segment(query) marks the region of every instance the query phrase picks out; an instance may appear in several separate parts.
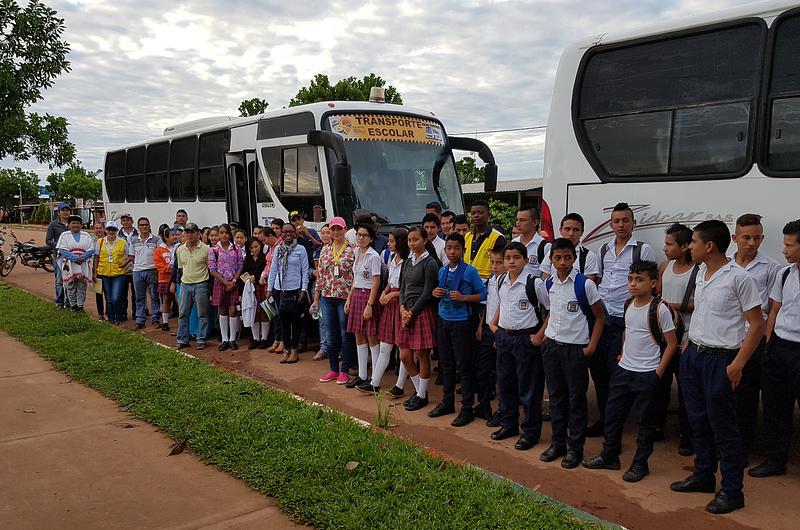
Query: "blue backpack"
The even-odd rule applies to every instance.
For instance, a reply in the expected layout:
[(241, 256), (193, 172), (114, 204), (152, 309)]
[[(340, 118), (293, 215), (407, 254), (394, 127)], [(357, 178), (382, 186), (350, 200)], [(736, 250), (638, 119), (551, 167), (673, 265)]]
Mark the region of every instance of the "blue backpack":
[[(576, 276), (574, 283), (574, 288), (576, 299), (581, 310), (587, 320), (590, 334), (591, 334), (595, 323), (595, 317), (593, 313), (586, 294), (586, 282), (590, 280), (584, 275), (579, 272)], [(554, 277), (552, 276), (545, 281), (547, 291), (549, 293), (554, 282)]]

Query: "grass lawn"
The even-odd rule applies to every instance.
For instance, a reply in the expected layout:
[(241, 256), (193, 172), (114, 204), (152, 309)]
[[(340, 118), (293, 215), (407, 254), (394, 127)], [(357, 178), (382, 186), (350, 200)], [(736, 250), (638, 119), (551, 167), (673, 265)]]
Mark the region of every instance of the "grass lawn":
[[(361, 426), (344, 415), (299, 402), (286, 393), (248, 379), (242, 378), (155, 344), (138, 335), (89, 318), (58, 310), (52, 303), (12, 287), (0, 283), (0, 328), (33, 348), (70, 377), (96, 389), (121, 404), (131, 404), (130, 413), (160, 428), (207, 462), (247, 482), (253, 488), (274, 498), (283, 511), (298, 520), (320, 528), (432, 528), (436, 529), (521, 528), (562, 529), (598, 527), (562, 509), (543, 496), (519, 490), (510, 481), (492, 479), (479, 470), (433, 457), (415, 445)], [(359, 463), (355, 469), (345, 468), (350, 461)]]

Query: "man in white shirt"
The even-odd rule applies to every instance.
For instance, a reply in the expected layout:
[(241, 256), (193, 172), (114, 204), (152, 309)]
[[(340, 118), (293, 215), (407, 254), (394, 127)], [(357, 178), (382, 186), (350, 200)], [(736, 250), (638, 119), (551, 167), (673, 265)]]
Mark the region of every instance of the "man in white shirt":
[(770, 295), (771, 307), (767, 327), (768, 348), (769, 354), (762, 367), (764, 415), (764, 441), (767, 458), (759, 465), (747, 471), (750, 476), (758, 478), (786, 474), (786, 462), (791, 446), (793, 427), (793, 413), (796, 401), (800, 395), (800, 268), (800, 218), (785, 225), (783, 232), (784, 248), (783, 253), (790, 265), (778, 272)]
[(695, 454), (693, 474), (684, 480), (671, 484), (670, 488), (677, 492), (716, 492), (715, 472), (719, 466), (721, 474), (720, 490), (705, 509), (712, 514), (725, 514), (744, 507), (743, 482), (744, 456), (742, 440), (736, 421), (736, 398), (734, 392), (741, 380), (743, 369), (764, 335), (765, 326), (761, 310), (761, 298), (754, 281), (747, 272), (734, 262), (727, 259), (725, 253), (730, 243), (730, 232), (724, 221), (708, 220), (695, 226), (690, 247), (693, 260), (701, 264), (697, 275), (694, 311), (689, 330), (689, 344), (681, 355), (680, 376), (686, 409), (693, 435), (692, 441)]
[[(579, 213), (568, 213), (561, 221), (559, 230), (561, 237), (565, 238), (571, 241), (575, 247), (577, 256), (573, 266), (576, 271), (584, 275), (595, 282), (599, 274), (598, 256), (595, 252), (579, 245), (584, 232), (584, 219)], [(545, 254), (544, 259), (540, 265), (541, 279), (546, 280), (555, 274), (555, 268), (552, 264), (550, 257), (550, 252)]]
[(608, 397), (608, 381), (622, 349), (622, 338), (625, 326), (623, 315), (625, 302), (629, 296), (627, 282), (630, 266), (636, 261), (659, 261), (652, 247), (645, 243), (637, 241), (632, 235), (636, 223), (633, 212), (627, 203), (618, 203), (611, 212), (610, 226), (615, 236), (614, 240), (603, 245), (600, 250), (599, 268), (602, 279), (597, 289), (609, 314), (599, 348), (590, 361), (590, 371), (594, 384), (600, 416), (599, 420), (587, 429), (587, 437), (600, 437), (603, 433), (603, 423), (605, 416), (605, 408)]
[(540, 266), (549, 252), (549, 244), (537, 231), (539, 223), (539, 212), (534, 206), (518, 210), (516, 218), (516, 226), (520, 233), (520, 235), (512, 240), (521, 243), (526, 247), (528, 255), (527, 262), (524, 272), (526, 276), (531, 275), (536, 277), (540, 277)]
[[(777, 261), (758, 251), (765, 237), (760, 214), (744, 214), (737, 219), (734, 233), (731, 238), (737, 250), (729, 256), (750, 275), (755, 282), (762, 299), (762, 312), (765, 320), (769, 313), (769, 295), (774, 284), (780, 265)], [(742, 380), (736, 390), (737, 420), (744, 445), (746, 464), (750, 447), (756, 435), (757, 420), (761, 387), (761, 361), (766, 341), (763, 337), (758, 347), (749, 360), (743, 371)]]
[(158, 280), (158, 275), (153, 259), (153, 255), (161, 240), (156, 235), (151, 233), (150, 222), (146, 217), (142, 217), (137, 220), (138, 233), (128, 238), (128, 255), (133, 257), (133, 282), (136, 306), (135, 315), (137, 330), (145, 328), (146, 318), (147, 295), (150, 294), (150, 315), (154, 326), (160, 326), (158, 319), (159, 311), (159, 297), (157, 292)]

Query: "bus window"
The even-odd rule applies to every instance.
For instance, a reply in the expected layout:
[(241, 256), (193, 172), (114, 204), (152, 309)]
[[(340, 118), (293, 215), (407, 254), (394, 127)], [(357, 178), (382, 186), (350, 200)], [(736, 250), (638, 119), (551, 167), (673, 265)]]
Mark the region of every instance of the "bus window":
[(125, 202), (125, 182), (124, 178), (125, 170), (125, 162), (126, 152), (124, 150), (107, 154), (105, 168), (105, 182), (107, 195), (110, 202)]
[(171, 145), (170, 168), (169, 176), (170, 184), (170, 195), (172, 201), (195, 201), (195, 166), (197, 147), (197, 137), (190, 137), (178, 140), (173, 140)]
[(800, 75), (800, 56), (797, 52), (800, 47), (800, 15), (796, 14), (779, 19), (774, 29), (775, 35), (773, 57), (769, 88), (769, 113), (770, 125), (768, 139), (767, 168), (784, 176), (788, 172), (793, 172), (793, 176), (797, 176), (800, 165)]
[(655, 177), (727, 177), (745, 174), (751, 159), (755, 97), (759, 81), (765, 29), (763, 22), (748, 22), (737, 26), (620, 47), (601, 47), (587, 57), (576, 95), (578, 99), (576, 125), (583, 150), (600, 176), (609, 180)]
[(156, 144), (152, 144), (147, 147), (146, 156), (146, 194), (148, 202), (165, 202), (169, 200), (169, 188), (167, 176), (169, 149), (169, 142), (164, 141)]
[(296, 147), (282, 149), (282, 166), (281, 170), (282, 180), (280, 199), (284, 206), (290, 211), (300, 211), (307, 219), (311, 218), (314, 205), (320, 205), (324, 203), (319, 174), (318, 147), (309, 146)]
[(230, 131), (217, 132), (200, 136), (198, 160), (198, 198), (202, 201), (224, 201), (226, 197), (225, 182), (225, 153), (229, 150), (230, 142)]
[(248, 174), (251, 179), (255, 181), (256, 195), (256, 201), (261, 204), (267, 203), (271, 203), (272, 199), (267, 188), (264, 180), (262, 177), (259, 164), (254, 161), (248, 164)]
[(126, 183), (126, 202), (144, 202), (145, 198), (145, 180), (144, 176), (145, 162), (145, 147), (139, 147), (128, 150), (127, 154), (125, 179)]

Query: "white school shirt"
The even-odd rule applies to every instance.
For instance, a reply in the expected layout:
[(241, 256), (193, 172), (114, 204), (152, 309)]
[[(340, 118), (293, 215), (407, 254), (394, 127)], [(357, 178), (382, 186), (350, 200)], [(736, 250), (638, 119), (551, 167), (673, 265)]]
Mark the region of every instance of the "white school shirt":
[(371, 289), (373, 276), (381, 276), (382, 261), (379, 255), (372, 247), (368, 247), (365, 256), (359, 261), (361, 248), (355, 249), (355, 259), (353, 267), (353, 288)]
[(535, 327), (539, 322), (533, 306), (528, 299), (526, 292), (526, 282), (529, 275), (524, 270), (512, 284), (510, 275), (506, 275), (499, 289), (499, 326), (505, 330), (521, 330)]
[[(620, 254), (616, 254), (614, 239), (610, 242), (602, 264), (603, 276), (598, 290), (601, 298), (604, 302), (610, 316), (622, 317), (624, 313), (624, 303), (629, 297), (627, 286), (627, 279), (633, 259), (633, 250), (637, 245), (637, 240), (632, 236)], [(652, 247), (646, 243), (641, 246), (641, 260), (656, 261), (656, 254)]]
[[(575, 252), (578, 253), (578, 249), (582, 248), (586, 255), (585, 265), (583, 273), (585, 275), (599, 275), (598, 257), (595, 252), (584, 247), (578, 247)], [(549, 252), (546, 252), (545, 256), (540, 266), (540, 270), (542, 273), (546, 273), (553, 277), (557, 276), (557, 272), (551, 261)], [(577, 254), (573, 268), (576, 272), (580, 272), (580, 267), (579, 254)]]
[[(745, 266), (744, 270), (748, 272), (754, 280), (762, 299), (762, 312), (765, 319), (768, 317), (769, 310), (768, 299), (775, 282), (776, 275), (782, 266), (774, 259), (759, 252), (752, 261)], [(735, 252), (728, 257), (735, 261)]]
[[(775, 324), (774, 333), (782, 339), (789, 341), (800, 343), (800, 278), (798, 274), (798, 265), (794, 264), (780, 270), (770, 295), (771, 300), (781, 304)], [(786, 269), (790, 271), (785, 283), (781, 284), (782, 277)]]
[(400, 277), (403, 261), (401, 259), (399, 263), (395, 263), (395, 258), (396, 256), (393, 252), (390, 256), (389, 261), (387, 265), (388, 271), (388, 286), (392, 288), (399, 289)]
[[(574, 269), (563, 283), (556, 274), (553, 278), (553, 285), (548, 293), (546, 286), (546, 282), (540, 279), (536, 279), (537, 293), (540, 301), (551, 313), (545, 333), (546, 337), (559, 342), (578, 345), (587, 345), (590, 340), (588, 321), (578, 303), (575, 291), (575, 280), (578, 272)], [(585, 290), (589, 304), (592, 305), (600, 300), (596, 284), (588, 279), (585, 284)]]
[[(532, 275), (536, 277), (540, 277), (540, 264), (538, 258), (538, 250), (540, 243), (545, 242), (544, 252), (545, 258), (549, 253), (551, 244), (546, 242), (542, 236), (536, 233), (532, 239), (528, 242), (526, 246), (528, 258), (528, 262), (523, 270), (523, 274), (528, 275)], [(522, 242), (522, 236), (518, 236), (511, 241), (515, 242)]]
[(706, 280), (707, 265), (701, 263), (696, 280), (695, 307), (689, 330), (689, 339), (696, 344), (711, 347), (730, 349), (736, 349), (740, 347), (746, 333), (744, 312), (753, 308), (761, 306), (761, 298), (755, 283), (751, 276), (734, 261), (730, 261)]
[(484, 320), (486, 324), (490, 324), (499, 306), (499, 297), (497, 287), (498, 276), (493, 275), (488, 279), (487, 290), (487, 298), (485, 302), (481, 302), (486, 305), (485, 320)]
[(445, 250), (445, 241), (441, 238), (437, 236), (431, 241), (436, 251), (436, 253), (442, 263), (447, 263), (449, 260), (446, 259)]
[[(661, 357), (660, 347), (653, 339), (649, 324), (649, 303), (642, 307), (637, 307), (632, 301), (625, 314), (625, 331), (622, 355), (619, 366), (627, 370), (637, 372), (646, 372), (655, 370), (659, 365)], [(661, 302), (658, 309), (658, 323), (663, 334), (675, 330), (670, 310)]]

